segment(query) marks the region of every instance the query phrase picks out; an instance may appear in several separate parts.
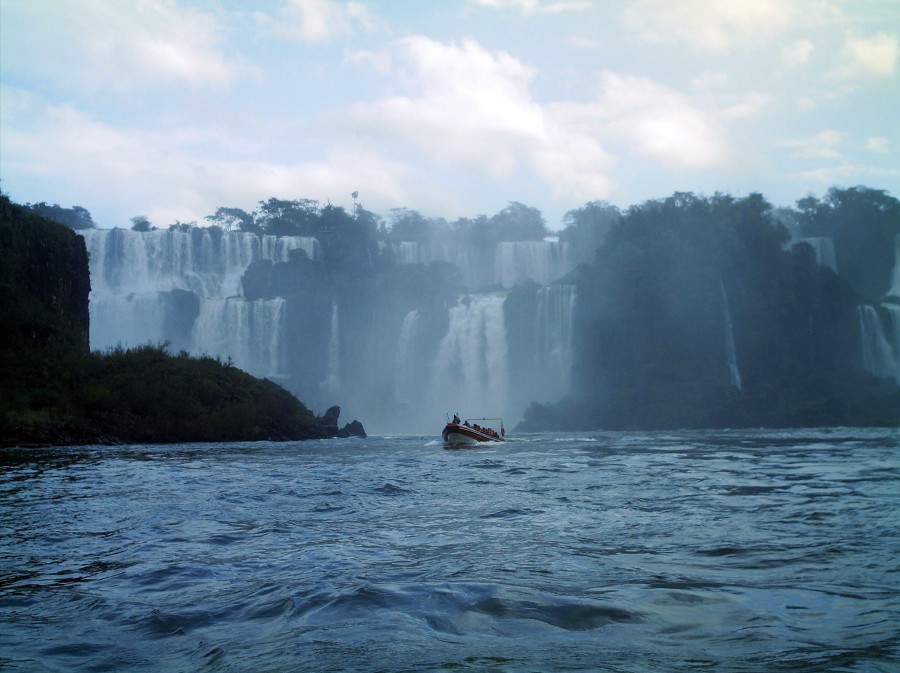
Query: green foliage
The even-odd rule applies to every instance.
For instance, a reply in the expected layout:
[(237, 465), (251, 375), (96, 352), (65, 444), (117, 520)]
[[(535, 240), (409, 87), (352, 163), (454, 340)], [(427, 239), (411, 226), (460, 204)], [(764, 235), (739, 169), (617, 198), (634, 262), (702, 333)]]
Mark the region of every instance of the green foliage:
[[(191, 358), (184, 352), (170, 356), (166, 344), (103, 353), (89, 352), (87, 345), (89, 274), (84, 240), (66, 227), (44, 219), (0, 196), (0, 395), (0, 444), (32, 443), (161, 442), (303, 439), (322, 435), (313, 414), (294, 397), (271, 381), (258, 380), (230, 365), (211, 358)], [(198, 311), (194, 294), (174, 290), (172, 300), (184, 304), (187, 311)]]
[(47, 219), (67, 226), (74, 230), (82, 230), (95, 228), (95, 224), (89, 211), (81, 206), (74, 206), (71, 208), (64, 208), (56, 204), (50, 205), (45, 202), (41, 202), (33, 204), (26, 204), (25, 207), (40, 216)]
[(239, 208), (219, 207), (213, 215), (207, 216), (205, 219), (213, 225), (220, 227), (223, 231), (242, 231), (259, 233), (260, 227), (255, 223), (253, 215)]
[[(771, 206), (757, 193), (741, 199), (719, 194), (709, 198), (678, 192), (670, 197), (631, 207), (609, 231), (594, 263), (574, 274), (579, 286), (576, 307), (574, 397), (557, 405), (534, 405), (526, 415), (526, 427), (689, 427), (760, 425), (855, 424), (900, 424), (900, 390), (891, 382), (876, 382), (862, 370), (859, 356), (858, 297), (848, 281), (816, 263), (809, 245), (785, 252), (788, 230), (774, 218)], [(870, 213), (853, 225), (833, 223), (835, 235), (850, 228), (856, 241), (884, 240), (893, 235), (893, 203), (879, 193), (833, 193), (827, 204), (806, 200), (807, 225), (839, 212)], [(731, 319), (743, 389), (732, 388), (727, 362), (724, 313), (727, 307)], [(865, 261), (872, 249), (860, 244), (855, 250)]]
[(254, 215), (254, 223), (264, 233), (279, 236), (289, 235), (314, 236), (319, 212), (319, 205), (317, 201), (307, 199), (297, 200), (285, 200), (272, 197), (267, 200), (259, 202), (257, 211)]
[(831, 188), (822, 201), (810, 196), (798, 201), (800, 231), (806, 237), (825, 236), (833, 238), (838, 270), (869, 303), (878, 302), (889, 290), (894, 260), (894, 239), (900, 235), (900, 201), (881, 190), (855, 187), (847, 189)]
[(153, 228), (151, 223), (147, 217), (142, 215), (131, 217), (132, 228), (131, 226), (132, 231), (141, 232), (150, 232)]

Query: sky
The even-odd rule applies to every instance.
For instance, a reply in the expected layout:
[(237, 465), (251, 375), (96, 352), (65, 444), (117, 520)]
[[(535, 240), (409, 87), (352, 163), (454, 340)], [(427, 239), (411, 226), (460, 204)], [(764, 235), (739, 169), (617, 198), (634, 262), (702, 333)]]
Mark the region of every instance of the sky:
[(900, 195), (900, 0), (259, 0), (0, 0), (0, 189), (14, 201), (85, 206), (99, 227), (127, 227), (140, 214), (157, 226), (202, 220), (223, 205), (253, 211), (261, 199), (310, 199), (352, 209), (354, 191), (364, 208), (386, 217), (392, 208), (413, 208), (428, 217), (492, 216), (514, 201), (539, 209), (551, 230), (560, 229), (565, 213), (597, 199), (623, 208), (684, 190), (703, 195), (762, 193), (774, 206), (791, 206), (808, 194), (823, 196), (829, 187), (862, 185)]

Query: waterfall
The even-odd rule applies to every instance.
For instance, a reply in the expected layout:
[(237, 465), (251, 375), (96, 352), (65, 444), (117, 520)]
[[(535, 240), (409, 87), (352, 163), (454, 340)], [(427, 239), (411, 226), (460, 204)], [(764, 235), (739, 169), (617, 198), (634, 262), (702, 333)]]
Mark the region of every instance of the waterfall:
[(576, 286), (559, 284), (540, 288), (537, 293), (537, 309), (535, 315), (535, 331), (540, 368), (538, 385), (542, 388), (531, 396), (547, 400), (554, 400), (568, 393), (570, 383), (572, 362), (572, 326), (576, 294)]
[(860, 319), (863, 365), (866, 371), (881, 378), (893, 378), (900, 383), (900, 341), (897, 329), (900, 325), (900, 307), (893, 305), (887, 305), (893, 329), (893, 346), (888, 339), (881, 320), (875, 307), (868, 305), (859, 305), (858, 310)]
[(231, 359), (236, 367), (262, 377), (279, 378), (285, 376), (283, 352), (285, 300), (281, 298), (251, 301), (241, 297), (208, 299), (201, 304), (200, 313), (194, 325), (191, 352)]
[(836, 256), (834, 246), (833, 239), (829, 237), (810, 237), (797, 240), (794, 244), (805, 243), (811, 246), (815, 252), (816, 260), (819, 265), (829, 268), (836, 272), (837, 268)]
[(567, 262), (567, 245), (556, 241), (518, 241), (514, 242), (501, 242), (496, 245), (494, 262), (495, 282), (506, 288), (510, 288), (517, 284), (526, 280), (532, 280), (541, 285), (547, 285), (571, 270)]
[(332, 302), (332, 310), (330, 332), (327, 357), (327, 375), (321, 386), (323, 393), (330, 395), (336, 395), (341, 389), (340, 346), (339, 319), (337, 302)]
[(504, 294), (462, 296), (450, 310), (448, 332), (440, 342), (427, 389), (429, 418), (443, 418), (445, 412), (458, 411), (467, 416), (508, 414), (508, 394), (509, 390), (506, 329), (503, 310)]
[(200, 311), (192, 330), (190, 349), (192, 353), (231, 358), (237, 366), (257, 376), (279, 376), (284, 372), (283, 349), (284, 300), (248, 300), (241, 298), (241, 277), (251, 263), (261, 260), (288, 261), (291, 250), (302, 249), (314, 260), (319, 254), (318, 240), (310, 237), (278, 237), (238, 231), (225, 232), (203, 228), (175, 229), (141, 232), (119, 229), (95, 229), (82, 231), (88, 253), (92, 288), (90, 296), (90, 344), (94, 350), (120, 345), (127, 347), (176, 339), (167, 332), (167, 324), (183, 322), (187, 317), (176, 315), (179, 308), (163, 294), (178, 289), (194, 293), (200, 301)]
[(413, 346), (417, 329), (419, 313), (418, 309), (412, 309), (404, 317), (399, 336), (394, 373), (394, 384), (397, 398), (404, 406), (408, 404), (418, 392), (420, 381), (416, 374), (417, 373), (413, 364)]
[(728, 368), (731, 385), (742, 392), (742, 382), (737, 361), (733, 330), (726, 290), (723, 282), (720, 280), (720, 287), (723, 306), (725, 338), (726, 363)]
[(895, 257), (893, 271), (891, 288), (888, 293), (889, 296), (900, 298), (900, 234), (895, 236)]

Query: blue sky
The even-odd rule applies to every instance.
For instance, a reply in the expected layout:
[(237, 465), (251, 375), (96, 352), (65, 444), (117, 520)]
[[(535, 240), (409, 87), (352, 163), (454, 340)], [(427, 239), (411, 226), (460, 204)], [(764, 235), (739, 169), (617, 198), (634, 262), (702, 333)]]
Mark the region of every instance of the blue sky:
[(433, 217), (492, 215), (514, 200), (540, 209), (555, 230), (565, 212), (597, 199), (623, 207), (680, 191), (742, 195), (759, 191), (778, 207), (834, 186), (864, 185), (900, 195), (900, 0), (397, 0), (341, 2), (334, 0), (202, 0), (0, 0), (0, 188), (15, 201), (86, 206), (100, 227), (129, 226), (131, 216), (146, 215), (156, 226), (201, 219), (223, 205), (253, 210), (262, 198), (308, 198), (350, 207), (354, 190), (365, 207), (384, 216), (394, 207), (413, 208)]

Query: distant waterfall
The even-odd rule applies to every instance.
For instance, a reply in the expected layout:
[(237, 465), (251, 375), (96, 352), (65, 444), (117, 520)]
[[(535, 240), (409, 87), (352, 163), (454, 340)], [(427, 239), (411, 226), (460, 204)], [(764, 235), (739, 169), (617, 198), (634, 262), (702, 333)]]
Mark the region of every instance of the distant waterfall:
[(332, 306), (330, 333), (327, 358), (327, 375), (321, 386), (324, 393), (332, 395), (336, 394), (341, 388), (341, 364), (339, 318), (338, 306), (335, 301)]
[(861, 304), (858, 308), (862, 345), (863, 367), (870, 373), (881, 378), (893, 378), (900, 383), (900, 338), (898, 338), (898, 328), (900, 328), (900, 307), (893, 305), (885, 305), (888, 309), (892, 324), (894, 345), (889, 341), (886, 334), (881, 320), (875, 307)]
[(191, 351), (197, 354), (204, 354), (232, 359), (236, 367), (262, 377), (277, 378), (284, 376), (284, 324), (285, 300), (281, 298), (251, 301), (240, 297), (232, 297), (221, 299), (208, 299), (201, 304), (200, 314), (194, 326)]
[(501, 294), (463, 296), (450, 310), (448, 331), (441, 341), (427, 388), (429, 399), (428, 411), (433, 416), (442, 418), (445, 412), (458, 412), (464, 415), (503, 415), (508, 413), (508, 391), (509, 387), (506, 332), (503, 309), (505, 295)]
[(571, 378), (572, 356), (572, 328), (577, 286), (560, 284), (539, 288), (537, 295), (537, 308), (535, 316), (535, 332), (541, 368), (539, 379), (540, 391), (534, 391), (533, 397), (545, 400), (554, 400), (568, 393)]
[(891, 288), (888, 293), (889, 296), (900, 298), (900, 234), (895, 236), (895, 257), (893, 271)]
[(811, 246), (815, 253), (817, 262), (820, 266), (824, 266), (836, 272), (837, 268), (836, 256), (834, 246), (833, 239), (829, 237), (811, 237), (797, 240), (794, 244), (805, 243)]
[(733, 330), (728, 300), (724, 283), (720, 280), (720, 287), (723, 306), (725, 338), (726, 364), (728, 368), (731, 385), (742, 391), (742, 381), (737, 361)]
[(526, 280), (532, 280), (541, 285), (546, 285), (561, 277), (570, 270), (567, 258), (567, 245), (556, 241), (517, 241), (498, 243), (495, 252), (494, 266), (495, 272), (495, 282), (506, 288), (510, 288), (517, 284)]
[(82, 231), (88, 253), (92, 287), (90, 299), (90, 342), (93, 349), (154, 343), (173, 338), (166, 325), (188, 319), (178, 315), (178, 307), (163, 294), (175, 290), (193, 292), (199, 300), (200, 312), (193, 327), (189, 348), (192, 353), (232, 358), (236, 365), (257, 376), (278, 376), (283, 370), (283, 320), (285, 312), (283, 299), (251, 301), (241, 298), (241, 277), (251, 263), (261, 260), (286, 262), (292, 250), (301, 249), (314, 260), (319, 254), (319, 241), (310, 237), (278, 237), (237, 231), (227, 232), (204, 227), (187, 230), (172, 229), (141, 232), (119, 229), (94, 229)]
[(413, 362), (413, 346), (416, 336), (419, 313), (418, 309), (413, 309), (406, 314), (401, 327), (396, 356), (396, 360), (394, 372), (394, 388), (398, 399), (404, 406), (408, 404), (420, 384), (420, 378)]

